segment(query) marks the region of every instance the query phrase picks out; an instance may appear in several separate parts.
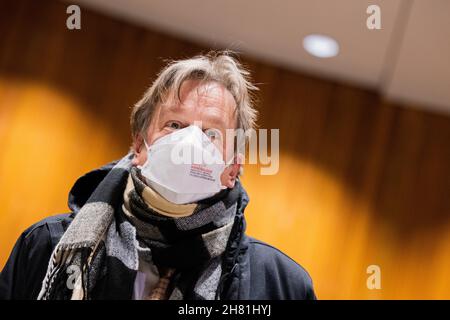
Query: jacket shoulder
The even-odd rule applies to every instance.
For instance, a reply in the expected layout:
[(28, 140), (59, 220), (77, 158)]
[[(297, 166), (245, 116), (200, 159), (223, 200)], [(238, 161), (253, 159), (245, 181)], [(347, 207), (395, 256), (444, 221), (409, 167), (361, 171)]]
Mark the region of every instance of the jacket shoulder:
[(49, 259), (54, 248), (72, 219), (71, 214), (62, 214), (46, 218), (34, 224), (25, 230), (18, 239), (0, 275), (0, 299), (35, 299), (39, 291), (44, 276), (47, 269)]
[(52, 247), (56, 246), (57, 243), (64, 232), (67, 228), (70, 223), (73, 219), (72, 214), (66, 213), (47, 217), (39, 221), (32, 225), (23, 232), (22, 237), (27, 240), (28, 243), (31, 240), (38, 240), (43, 241), (46, 239), (51, 242)]
[(258, 288), (265, 287), (257, 291), (254, 299), (291, 299), (295, 300), (312, 299), (316, 299), (311, 278), (308, 272), (299, 264), (280, 250), (262, 241), (249, 237), (250, 269), (251, 267), (251, 280)]

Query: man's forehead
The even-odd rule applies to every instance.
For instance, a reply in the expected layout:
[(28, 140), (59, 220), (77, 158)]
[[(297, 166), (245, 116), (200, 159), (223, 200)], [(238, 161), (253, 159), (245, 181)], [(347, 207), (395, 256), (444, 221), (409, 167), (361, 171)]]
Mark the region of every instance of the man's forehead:
[(207, 108), (219, 108), (223, 109), (228, 108), (234, 110), (236, 104), (233, 95), (221, 84), (213, 81), (205, 82), (201, 82), (198, 80), (188, 80), (183, 82), (178, 93), (173, 92), (173, 95), (169, 95), (167, 100), (164, 103), (167, 107), (175, 109), (181, 107), (201, 106)]
[(167, 103), (162, 104), (162, 111), (166, 113), (170, 113), (186, 111), (203, 113), (201, 112), (208, 112), (209, 114), (213, 114), (220, 113), (222, 117), (226, 114), (233, 114), (235, 109), (235, 105), (231, 104), (227, 104), (222, 101), (217, 101), (213, 100), (209, 101), (187, 100), (181, 101), (174, 101)]
[(215, 124), (218, 126), (235, 127), (235, 115), (236, 104), (234, 98), (228, 90), (223, 85), (214, 82), (202, 83), (189, 80), (184, 82), (180, 90), (179, 94), (173, 93), (167, 96), (166, 100), (160, 104), (160, 115), (164, 118), (176, 117), (188, 115), (191, 120), (197, 116), (202, 119), (194, 119), (194, 121), (199, 121), (208, 122), (208, 124)]

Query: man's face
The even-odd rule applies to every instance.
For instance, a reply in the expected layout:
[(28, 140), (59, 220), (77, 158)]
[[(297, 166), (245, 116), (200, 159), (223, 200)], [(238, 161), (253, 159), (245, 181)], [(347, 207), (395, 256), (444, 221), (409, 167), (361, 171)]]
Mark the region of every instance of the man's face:
[[(222, 85), (216, 82), (201, 82), (198, 80), (187, 80), (182, 85), (180, 89), (180, 100), (176, 99), (170, 99), (157, 106), (145, 137), (149, 146), (153, 144), (156, 140), (177, 130), (195, 124), (201, 123), (203, 132), (211, 138), (211, 139), (222, 152), (225, 161), (230, 160), (233, 148), (232, 141), (226, 141), (226, 129), (235, 129), (237, 123), (235, 113), (236, 103), (231, 93)], [(147, 159), (147, 151), (142, 137), (137, 137), (134, 146), (135, 156), (133, 160), (133, 165), (143, 165)], [(232, 188), (240, 168), (240, 164), (236, 163), (227, 167), (221, 176), (222, 185)]]

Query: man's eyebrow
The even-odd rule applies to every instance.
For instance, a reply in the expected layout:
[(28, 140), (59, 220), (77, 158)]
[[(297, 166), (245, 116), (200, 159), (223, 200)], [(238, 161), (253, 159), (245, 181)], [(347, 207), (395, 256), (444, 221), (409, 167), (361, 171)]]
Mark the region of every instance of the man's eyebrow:
[(189, 125), (187, 121), (185, 121), (183, 116), (179, 114), (179, 112), (168, 110), (169, 111), (159, 118), (161, 119), (159, 120), (163, 122), (162, 124), (168, 121), (176, 121), (180, 122), (183, 126), (187, 126)]
[[(224, 117), (218, 114), (212, 114), (207, 116), (208, 117), (203, 120), (197, 119), (194, 120), (197, 121), (201, 121), (204, 128), (223, 128), (221, 127), (227, 128), (227, 124), (225, 120), (224, 121)], [(167, 108), (165, 113), (164, 118), (172, 118), (172, 117), (178, 121), (179, 121), (183, 123), (185, 122), (181, 119), (183, 118), (180, 114), (178, 110), (177, 111), (178, 105), (176, 104), (167, 104), (162, 107)]]
[(205, 120), (207, 121), (203, 121), (203, 127), (206, 128), (217, 128), (215, 129), (221, 128), (225, 128), (226, 130), (227, 125), (222, 116), (214, 115), (212, 116), (207, 116), (209, 117)]
[(177, 108), (178, 104), (173, 102), (172, 103), (166, 102), (167, 103), (163, 103), (162, 102), (161, 107), (168, 110), (172, 110), (171, 111)]

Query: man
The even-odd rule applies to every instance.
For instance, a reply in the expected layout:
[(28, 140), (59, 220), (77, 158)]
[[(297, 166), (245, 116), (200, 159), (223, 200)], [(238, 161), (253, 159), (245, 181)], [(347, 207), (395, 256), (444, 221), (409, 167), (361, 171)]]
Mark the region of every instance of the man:
[[(26, 230), (18, 240), (0, 276), (0, 297), (4, 299), (222, 299), (315, 299), (311, 279), (303, 268), (279, 250), (246, 235), (244, 211), (249, 199), (239, 180), (242, 160), (226, 130), (247, 130), (253, 128), (256, 116), (250, 92), (257, 89), (249, 81), (247, 72), (227, 51), (171, 62), (161, 73), (134, 108), (131, 117), (133, 143), (130, 153), (123, 158), (86, 174), (77, 180), (69, 194), (69, 206), (71, 213), (47, 218)], [(196, 153), (201, 159), (193, 160)]]

